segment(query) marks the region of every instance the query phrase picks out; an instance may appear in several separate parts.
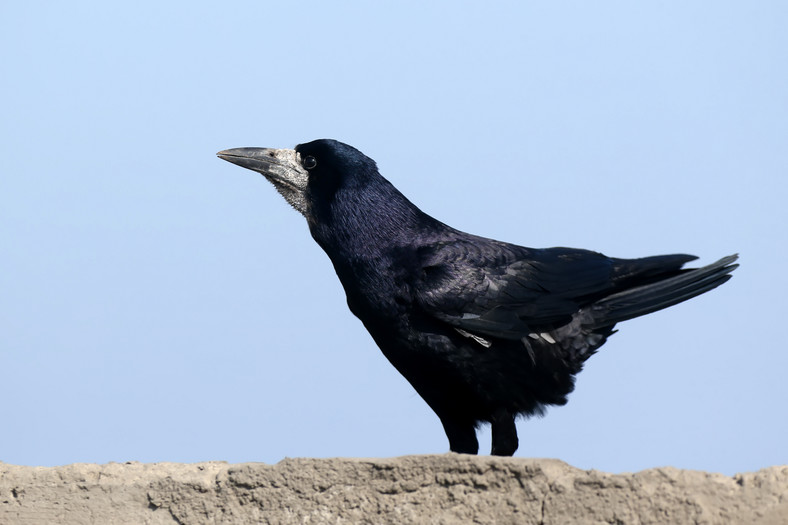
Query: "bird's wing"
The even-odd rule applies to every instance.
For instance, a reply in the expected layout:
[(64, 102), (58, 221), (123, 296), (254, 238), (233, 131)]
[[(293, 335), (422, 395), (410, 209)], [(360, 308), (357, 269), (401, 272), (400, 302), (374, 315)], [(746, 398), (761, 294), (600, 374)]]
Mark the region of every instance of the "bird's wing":
[(593, 251), (565, 248), (531, 249), (481, 238), (437, 242), (422, 248), (422, 281), (416, 291), (417, 302), (424, 312), (461, 330), (505, 339), (518, 340), (532, 333), (545, 332), (567, 324), (582, 307), (619, 290), (628, 282), (648, 278), (649, 274), (661, 273), (668, 269), (675, 271), (692, 256), (672, 256), (632, 260), (612, 259)]

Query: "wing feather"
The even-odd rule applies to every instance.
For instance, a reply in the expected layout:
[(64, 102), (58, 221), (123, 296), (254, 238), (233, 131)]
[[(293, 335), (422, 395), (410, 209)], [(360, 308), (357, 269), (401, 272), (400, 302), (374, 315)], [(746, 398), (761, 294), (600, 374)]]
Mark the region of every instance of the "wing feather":
[(548, 331), (567, 324), (580, 309), (598, 300), (634, 285), (642, 284), (680, 272), (681, 265), (695, 257), (687, 255), (671, 255), (628, 260), (610, 258), (593, 251), (565, 248), (531, 249), (478, 237), (446, 241), (423, 247), (421, 257), (424, 279), (416, 289), (417, 303), (424, 312), (455, 327), (473, 333), (517, 341), (530, 334)]

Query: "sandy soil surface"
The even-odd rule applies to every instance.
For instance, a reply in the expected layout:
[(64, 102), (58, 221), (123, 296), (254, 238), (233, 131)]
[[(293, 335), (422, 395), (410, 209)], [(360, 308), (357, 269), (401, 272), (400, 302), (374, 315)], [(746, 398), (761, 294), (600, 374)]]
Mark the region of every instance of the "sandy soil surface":
[(416, 523), (445, 524), (485, 523), (508, 524), (655, 524), (678, 523), (728, 524), (733, 523), (788, 524), (788, 465), (732, 476), (660, 467), (628, 475), (579, 470), (558, 460), (482, 457), (448, 454), (437, 456), (413, 456), (385, 459), (287, 459), (277, 464), (175, 463), (76, 464), (53, 468), (16, 466), (0, 463), (0, 525), (55, 524), (170, 524), (351, 523), (389, 524)]

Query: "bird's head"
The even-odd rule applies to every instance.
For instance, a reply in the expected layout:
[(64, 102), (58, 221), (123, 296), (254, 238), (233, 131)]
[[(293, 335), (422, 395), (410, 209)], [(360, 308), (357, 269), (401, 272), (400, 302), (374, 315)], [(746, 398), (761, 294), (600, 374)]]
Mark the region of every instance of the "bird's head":
[(243, 148), (222, 151), (217, 154), (220, 158), (260, 173), (268, 179), (290, 204), (306, 218), (312, 236), (324, 249), (335, 263), (396, 244), (408, 243), (427, 229), (439, 230), (448, 228), (422, 212), (379, 173), (375, 162), (353, 147), (334, 140), (321, 139), (299, 145), (292, 149)]
[(342, 188), (362, 187), (371, 177), (378, 175), (375, 162), (353, 147), (331, 139), (320, 139), (299, 145), (292, 149), (250, 148), (236, 148), (218, 152), (217, 156), (227, 161), (260, 173), (273, 184), (279, 193), (298, 211), (308, 219), (314, 216), (316, 208), (330, 202), (337, 191)]

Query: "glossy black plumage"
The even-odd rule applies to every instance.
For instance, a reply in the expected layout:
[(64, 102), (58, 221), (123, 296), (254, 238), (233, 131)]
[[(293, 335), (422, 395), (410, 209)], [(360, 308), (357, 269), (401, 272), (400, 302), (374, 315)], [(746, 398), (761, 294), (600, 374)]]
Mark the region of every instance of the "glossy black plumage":
[(249, 148), (221, 151), (219, 157), (262, 173), (307, 220), (311, 234), (328, 255), (345, 290), (349, 309), (360, 319), (390, 362), (399, 370), (441, 419), (453, 452), (477, 453), (476, 426), (487, 421), (492, 425), (492, 454), (512, 455), (518, 446), (515, 417), (542, 413), (547, 405), (564, 405), (584, 362), (612, 335), (616, 323), (662, 309), (705, 292), (727, 281), (736, 267), (734, 255), (699, 269), (682, 269), (694, 256), (682, 254), (619, 260), (591, 251), (567, 248), (532, 249), (459, 232), (422, 212), (378, 173), (376, 163), (352, 147), (333, 140), (319, 140), (297, 146), (294, 151)]

